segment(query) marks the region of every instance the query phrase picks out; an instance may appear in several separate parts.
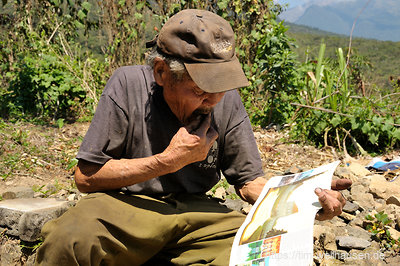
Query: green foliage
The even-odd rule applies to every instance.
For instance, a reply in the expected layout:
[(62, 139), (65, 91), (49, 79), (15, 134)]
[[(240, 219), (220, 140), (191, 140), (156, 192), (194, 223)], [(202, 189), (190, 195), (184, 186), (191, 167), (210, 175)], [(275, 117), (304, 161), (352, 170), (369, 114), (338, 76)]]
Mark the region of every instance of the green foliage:
[(42, 238), (41, 238), (38, 240), (33, 242), (29, 242), (21, 240), (20, 241), (20, 248), (22, 249), (26, 249), (30, 251), (30, 253), (34, 253), (43, 243), (44, 242)]
[(391, 235), (389, 230), (389, 226), (393, 221), (388, 218), (388, 215), (382, 211), (377, 213), (373, 216), (369, 214), (365, 217), (367, 221), (366, 229), (371, 232), (373, 236), (380, 244), (383, 248), (388, 249), (392, 249), (398, 252), (400, 251), (400, 238), (396, 240)]
[[(359, 38), (352, 38), (352, 47), (366, 64), (361, 66), (360, 70), (363, 76), (365, 90), (367, 94), (373, 93), (376, 86), (382, 90), (390, 90), (392, 87), (389, 80), (390, 75), (396, 78), (400, 75), (398, 67), (400, 64), (400, 42), (382, 41)], [(305, 32), (309, 29), (302, 28), (298, 25), (289, 24), (288, 36), (296, 39), (297, 46), (293, 47), (293, 51), (298, 55), (299, 61), (306, 62), (311, 58), (317, 58), (319, 49), (318, 45), (322, 42), (326, 43), (326, 53), (327, 57), (331, 58), (335, 57), (337, 47), (345, 47), (349, 45), (349, 37), (325, 32)], [(352, 58), (356, 56), (353, 53)]]
[(291, 131), (293, 137), (314, 143), (321, 146), (333, 146), (346, 151), (346, 139), (351, 140), (352, 145), (349, 151), (364, 153), (363, 145), (371, 151), (380, 151), (390, 148), (398, 147), (400, 142), (399, 136), (400, 132), (399, 116), (400, 110), (398, 105), (394, 104), (397, 99), (384, 96), (367, 95), (360, 90), (357, 77), (361, 76), (359, 70), (364, 62), (357, 56), (346, 58), (342, 49), (337, 48), (337, 59), (325, 58), (325, 44), (321, 43), (319, 55), (316, 61), (310, 61), (302, 65), (297, 85), (301, 92), (296, 95), (296, 101), (292, 104), (298, 107), (293, 117), (294, 126)]
[(76, 1), (60, 1), (16, 1), (13, 5), (14, 12), (9, 20), (14, 20), (15, 24), (10, 24), (8, 32), (0, 32), (2, 39), (0, 43), (0, 71), (4, 78), (0, 80), (0, 116), (8, 118), (15, 118), (51, 120), (62, 118), (73, 120), (81, 116), (89, 114), (93, 111), (98, 99), (99, 90), (105, 81), (101, 78), (106, 64), (94, 60), (91, 54), (83, 54), (79, 45), (74, 42), (80, 28), (87, 30), (96, 26), (95, 22), (90, 21), (86, 18), (91, 6), (88, 2)]

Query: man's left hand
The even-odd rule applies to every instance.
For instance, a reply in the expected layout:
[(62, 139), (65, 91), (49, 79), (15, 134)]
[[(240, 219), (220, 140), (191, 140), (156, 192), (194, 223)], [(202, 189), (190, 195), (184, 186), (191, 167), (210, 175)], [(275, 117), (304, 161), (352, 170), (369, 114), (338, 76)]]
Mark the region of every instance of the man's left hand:
[(318, 196), (322, 209), (318, 211), (315, 218), (318, 220), (326, 220), (331, 219), (336, 216), (340, 215), (345, 204), (346, 204), (346, 200), (343, 196), (338, 190), (342, 190), (346, 189), (352, 185), (352, 181), (348, 179), (339, 179), (337, 180), (333, 180), (331, 184), (331, 190), (324, 189), (318, 188), (315, 189), (315, 194)]

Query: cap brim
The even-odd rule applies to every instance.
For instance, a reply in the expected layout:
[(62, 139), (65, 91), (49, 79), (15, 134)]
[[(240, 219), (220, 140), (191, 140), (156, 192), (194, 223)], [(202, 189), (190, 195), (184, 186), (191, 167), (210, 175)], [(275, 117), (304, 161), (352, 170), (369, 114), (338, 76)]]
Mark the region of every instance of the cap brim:
[(244, 73), (238, 60), (235, 56), (231, 61), (215, 63), (185, 63), (185, 66), (190, 76), (199, 88), (207, 92), (212, 93), (216, 93), (230, 90), (238, 88), (243, 87), (249, 86), (249, 83)]

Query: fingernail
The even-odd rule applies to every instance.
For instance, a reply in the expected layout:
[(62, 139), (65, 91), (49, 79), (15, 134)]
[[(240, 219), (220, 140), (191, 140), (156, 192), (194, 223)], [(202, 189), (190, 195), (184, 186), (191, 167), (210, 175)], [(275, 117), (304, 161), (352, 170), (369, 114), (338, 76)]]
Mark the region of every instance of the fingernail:
[(319, 188), (316, 188), (315, 191), (315, 193), (319, 194), (323, 191)]

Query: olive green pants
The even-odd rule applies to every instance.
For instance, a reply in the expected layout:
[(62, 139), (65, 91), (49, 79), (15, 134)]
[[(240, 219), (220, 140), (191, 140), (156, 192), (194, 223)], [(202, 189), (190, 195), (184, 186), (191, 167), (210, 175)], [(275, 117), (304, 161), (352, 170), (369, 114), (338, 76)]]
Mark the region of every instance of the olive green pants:
[(36, 261), (37, 265), (168, 265), (228, 265), (231, 246), (236, 232), (244, 220), (245, 216), (220, 205), (217, 201), (204, 195), (179, 194), (166, 197), (152, 197), (140, 195), (126, 195), (119, 193), (93, 193), (80, 200), (78, 204), (69, 210), (59, 218), (49, 222), (43, 227), (42, 231), (45, 241), (38, 251)]

